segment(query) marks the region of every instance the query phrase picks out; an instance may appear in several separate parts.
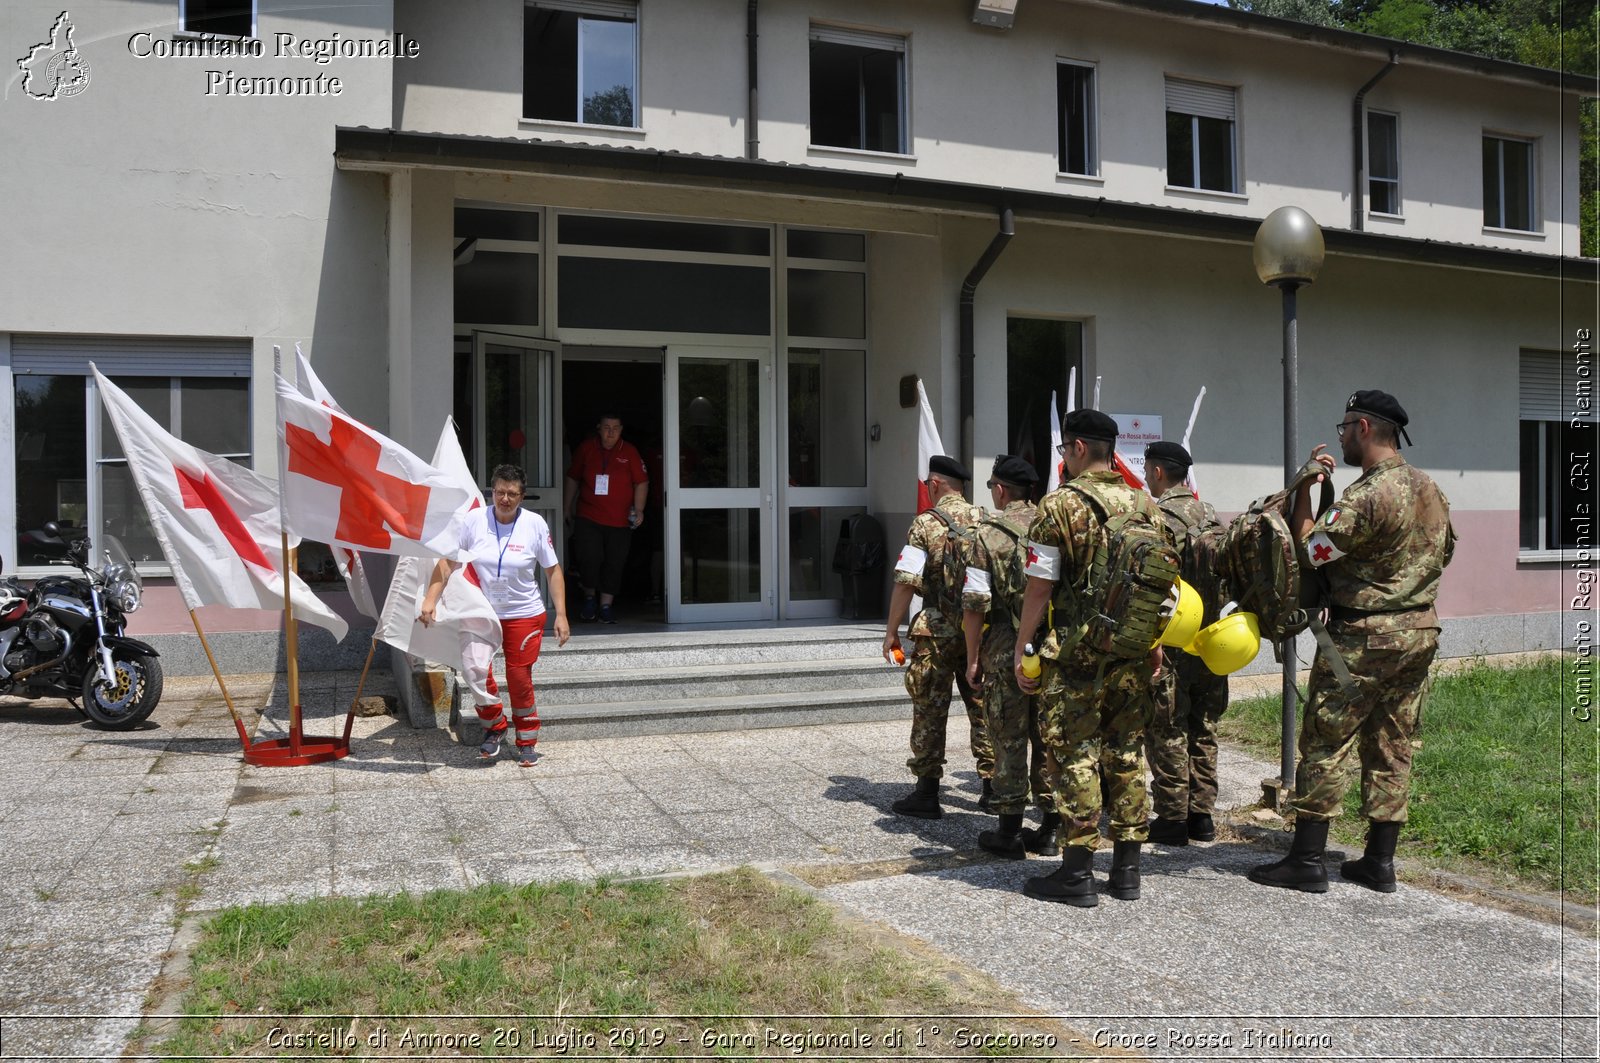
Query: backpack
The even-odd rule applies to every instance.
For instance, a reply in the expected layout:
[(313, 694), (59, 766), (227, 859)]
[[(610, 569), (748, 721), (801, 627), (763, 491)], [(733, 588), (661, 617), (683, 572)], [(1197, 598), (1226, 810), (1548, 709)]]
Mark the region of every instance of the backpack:
[[(1026, 587), (1026, 550), (1020, 546), (1026, 537), (1027, 529), (1017, 527), (1000, 514), (986, 514), (978, 524), (971, 529), (970, 534), (976, 536), (978, 526), (989, 525), (999, 530), (1010, 538), (1017, 548), (1013, 549), (1010, 562), (1002, 579), (1003, 586), (991, 588), (991, 613), (1002, 593), (1020, 603), (1021, 595)], [(1020, 609), (1005, 614), (1013, 628), (1020, 626)]]
[(1134, 510), (1111, 516), (1110, 506), (1090, 486), (1074, 483), (1065, 486), (1088, 500), (1104, 530), (1094, 553), (1085, 585), (1079, 595), (1074, 623), (1062, 641), (1063, 649), (1080, 642), (1109, 657), (1125, 660), (1142, 658), (1151, 652), (1164, 621), (1162, 610), (1180, 574), (1180, 560), (1165, 522), (1150, 497), (1139, 492)]
[[(1223, 537), (1219, 570), (1227, 592), (1243, 611), (1256, 614), (1262, 638), (1276, 645), (1306, 629), (1323, 598), (1321, 579), (1311, 570), (1301, 569), (1297, 542), (1289, 524), (1296, 492), (1303, 481), (1320, 470), (1304, 468), (1288, 488), (1253, 501), (1246, 511), (1230, 522)], [(1315, 509), (1319, 513), (1332, 504), (1332, 483), (1324, 478), (1320, 504)]]
[(1204, 505), (1204, 519), (1199, 525), (1191, 524), (1179, 514), (1160, 506), (1162, 514), (1176, 541), (1180, 560), (1180, 575), (1199, 595), (1204, 605), (1202, 624), (1209, 624), (1217, 619), (1226, 600), (1220, 568), (1223, 561), (1226, 527), (1217, 519), (1211, 506)]
[(947, 513), (935, 507), (927, 511), (945, 525), (944, 547), (938, 561), (938, 568), (941, 584), (938, 597), (926, 593), (934, 567), (934, 560), (931, 556), (924, 571), (924, 600), (959, 625), (963, 612), (961, 596), (966, 577), (964, 556), (960, 548), (963, 540), (975, 533), (977, 523), (966, 525), (956, 524)]

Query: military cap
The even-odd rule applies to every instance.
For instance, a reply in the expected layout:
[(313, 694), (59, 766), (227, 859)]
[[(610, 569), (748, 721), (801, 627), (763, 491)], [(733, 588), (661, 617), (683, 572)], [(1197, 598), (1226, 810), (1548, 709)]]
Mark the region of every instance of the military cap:
[(1037, 483), (1038, 475), (1031, 463), (1021, 457), (1009, 455), (999, 455), (995, 460), (992, 475), (994, 479), (1010, 485), (1025, 487)]
[(1068, 413), (1063, 419), (1062, 428), (1063, 434), (1087, 440), (1097, 440), (1115, 442), (1118, 434), (1117, 424), (1111, 417), (1097, 410), (1089, 409), (1079, 409)]
[(1381, 390), (1361, 390), (1352, 394), (1347, 401), (1346, 410), (1376, 417), (1394, 424), (1407, 445), (1413, 444), (1405, 430), (1408, 423), (1408, 415), (1395, 397)]
[(1146, 461), (1153, 460), (1162, 461), (1187, 467), (1192, 466), (1193, 460), (1190, 454), (1182, 445), (1168, 441), (1158, 441), (1147, 445), (1145, 452)]
[(970, 480), (970, 474), (955, 458), (945, 455), (936, 455), (930, 459), (928, 470), (930, 476), (939, 475), (951, 480), (963, 482)]

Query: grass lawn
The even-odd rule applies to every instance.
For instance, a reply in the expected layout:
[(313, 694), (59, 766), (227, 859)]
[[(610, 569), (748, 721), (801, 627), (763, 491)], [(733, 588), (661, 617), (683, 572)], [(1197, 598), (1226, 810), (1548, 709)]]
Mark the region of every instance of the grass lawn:
[[(292, 1055), (435, 1057), (453, 1055), (616, 1057), (642, 1055), (797, 1056), (811, 1060), (864, 1055), (956, 1056), (1062, 1054), (1067, 1033), (1047, 1020), (850, 1019), (807, 1016), (940, 1016), (957, 1012), (1018, 1014), (1016, 999), (931, 955), (884, 945), (804, 894), (744, 870), (670, 881), (482, 887), (471, 891), (243, 907), (220, 913), (203, 928), (177, 1033), (147, 1039), (141, 1049), (165, 1056)], [(953, 1040), (958, 1026), (970, 1031), (965, 1049)]]
[[(1527, 888), (1562, 892), (1569, 900), (1593, 904), (1597, 888), (1597, 769), (1600, 735), (1595, 720), (1581, 722), (1568, 711), (1573, 685), (1572, 660), (1553, 658), (1504, 670), (1479, 662), (1453, 674), (1437, 674), (1425, 709), (1413, 769), (1409, 821), (1401, 836), (1401, 855), (1423, 855), (1472, 871), (1498, 873)], [(1265, 755), (1277, 756), (1281, 727), (1278, 697), (1248, 699), (1230, 707), (1221, 724), (1221, 734)], [(1365, 831), (1360, 808), (1358, 761), (1352, 754), (1352, 782), (1336, 832), (1359, 845)]]

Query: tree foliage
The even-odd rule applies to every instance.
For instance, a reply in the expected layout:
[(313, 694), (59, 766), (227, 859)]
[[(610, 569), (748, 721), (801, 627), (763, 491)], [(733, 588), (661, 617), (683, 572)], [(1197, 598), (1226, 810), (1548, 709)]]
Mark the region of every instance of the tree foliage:
[[(1458, 51), (1561, 71), (1594, 84), (1600, 69), (1596, 50), (1600, 37), (1600, 8), (1591, 0), (1228, 0), (1231, 8), (1367, 33), (1412, 43)], [(1580, 105), (1580, 153), (1577, 176), (1580, 186), (1580, 230), (1583, 256), (1600, 255), (1600, 149), (1597, 145), (1597, 105), (1592, 93)]]

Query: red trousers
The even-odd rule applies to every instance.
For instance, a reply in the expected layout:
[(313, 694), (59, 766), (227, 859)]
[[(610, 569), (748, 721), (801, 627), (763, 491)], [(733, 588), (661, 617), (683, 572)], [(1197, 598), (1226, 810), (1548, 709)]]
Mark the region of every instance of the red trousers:
[[(540, 723), (536, 709), (531, 667), (539, 658), (546, 615), (542, 613), (531, 617), (501, 620), (507, 681), (515, 730), (515, 744), (520, 749), (532, 749), (536, 744)], [(501, 704), (477, 705), (477, 713), (487, 731), (494, 732), (507, 726)], [(486, 682), (490, 694), (498, 695), (499, 690), (491, 670)]]

